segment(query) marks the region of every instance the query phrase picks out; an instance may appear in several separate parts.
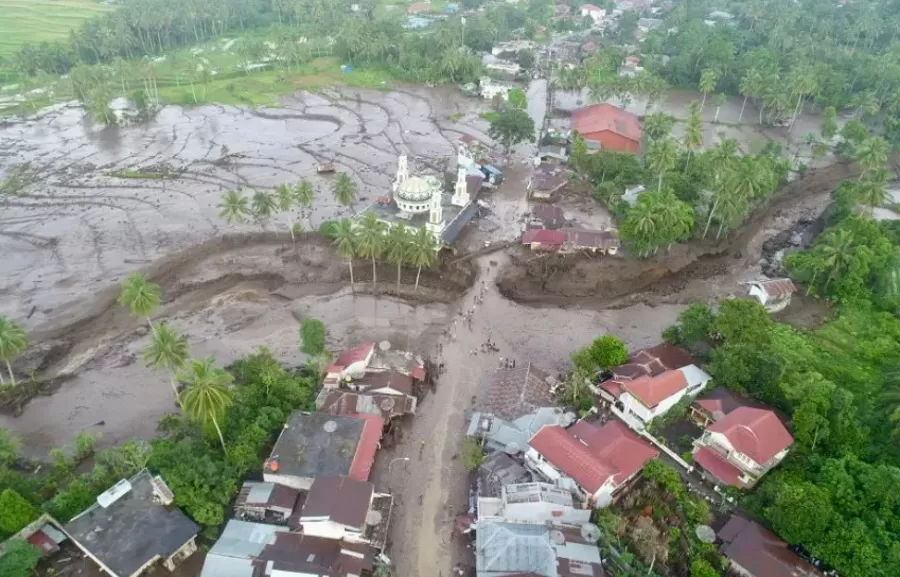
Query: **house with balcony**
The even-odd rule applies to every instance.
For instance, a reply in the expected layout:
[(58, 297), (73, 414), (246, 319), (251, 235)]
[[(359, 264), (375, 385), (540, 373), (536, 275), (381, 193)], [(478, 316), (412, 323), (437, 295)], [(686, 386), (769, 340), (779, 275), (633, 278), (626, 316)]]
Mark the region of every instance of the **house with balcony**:
[(749, 488), (755, 485), (762, 476), (780, 463), (785, 458), (794, 439), (774, 412), (770, 410), (743, 406), (732, 411), (722, 419), (709, 425), (701, 437), (694, 442), (693, 458), (706, 478), (713, 482), (741, 488)]
[(525, 454), (525, 466), (541, 478), (573, 493), (583, 503), (588, 503), (597, 508), (608, 506), (637, 478), (645, 463), (658, 456), (660, 452), (619, 421), (612, 421), (600, 427), (585, 421), (580, 421), (568, 429), (555, 425), (544, 426), (529, 442), (529, 447)]
[(590, 522), (591, 510), (577, 506), (570, 491), (545, 483), (519, 483), (502, 486), (500, 497), (483, 496), (479, 495), (477, 503), (478, 521), (491, 520), (517, 523), (560, 526), (564, 525), (577, 527)]

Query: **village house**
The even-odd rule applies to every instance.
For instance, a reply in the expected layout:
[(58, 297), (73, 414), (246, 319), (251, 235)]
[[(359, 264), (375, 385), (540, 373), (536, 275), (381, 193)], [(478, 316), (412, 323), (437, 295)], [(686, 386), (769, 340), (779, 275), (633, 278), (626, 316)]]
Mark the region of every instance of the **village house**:
[(637, 116), (613, 105), (607, 104), (598, 104), (576, 110), (572, 113), (571, 122), (572, 130), (582, 135), (585, 139), (590, 149), (606, 149), (616, 151), (638, 153), (641, 147), (642, 131), (641, 125)]
[(525, 455), (525, 465), (539, 476), (560, 487), (571, 490), (584, 502), (598, 508), (606, 507), (625, 491), (636, 478), (646, 463), (659, 455), (659, 451), (651, 446), (619, 421), (611, 421), (601, 427), (582, 420), (567, 429), (557, 425), (544, 426), (529, 442), (529, 447)]
[(320, 537), (293, 532), (286, 527), (234, 520), (229, 521), (219, 539), (207, 554), (200, 577), (259, 577), (264, 575), (274, 577), (359, 577), (373, 572), (379, 551), (365, 543), (345, 541)]
[(824, 577), (823, 572), (813, 565), (796, 554), (785, 542), (772, 532), (755, 522), (734, 514), (716, 535), (721, 542), (720, 551), (730, 562), (730, 568), (733, 573), (742, 577)]
[(476, 482), (478, 497), (486, 497), (501, 498), (503, 490), (507, 485), (533, 482), (532, 474), (518, 460), (503, 452), (497, 451), (489, 453), (487, 459), (479, 466)]
[(367, 481), (372, 467), (382, 434), (383, 421), (380, 417), (369, 415), (351, 417), (293, 411), (263, 467), (263, 480), (300, 490), (309, 491), (316, 477), (348, 476), (358, 481)]
[(234, 515), (238, 519), (264, 522), (276, 524), (288, 524), (289, 519), (297, 506), (299, 500), (305, 500), (306, 493), (287, 486), (269, 482), (245, 481), (236, 499), (234, 506)]
[(552, 204), (537, 204), (532, 206), (530, 215), (530, 219), (526, 223), (527, 228), (535, 228), (558, 229), (566, 224), (566, 220), (565, 213), (562, 208)]
[[(509, 77), (513, 77), (519, 74), (522, 70), (521, 66), (515, 62), (497, 57), (492, 54), (484, 54), (482, 60), (484, 65), (487, 70)], [(484, 91), (484, 86), (482, 86), (482, 95), (486, 97)]]
[(339, 388), (371, 395), (415, 396), (416, 388), (425, 381), (426, 376), (423, 360), (409, 352), (392, 349), (388, 340), (381, 343), (366, 342), (342, 352), (327, 369), (322, 391), (319, 396)]
[(719, 386), (707, 392), (695, 400), (690, 407), (690, 417), (699, 426), (704, 429), (711, 424), (720, 421), (733, 411), (743, 406), (751, 406), (753, 402), (736, 394), (727, 388)]
[(606, 10), (595, 5), (591, 4), (584, 4), (580, 6), (580, 13), (582, 17), (590, 17), (594, 22), (596, 24), (601, 24), (606, 16)]
[(686, 396), (695, 396), (708, 384), (712, 377), (696, 365), (690, 355), (682, 349), (666, 344), (641, 350), (631, 356), (628, 363), (611, 369), (612, 378), (596, 386), (591, 386), (592, 390), (609, 405), (611, 411), (633, 428), (641, 430), (654, 419), (663, 415)]
[(779, 312), (787, 307), (791, 301), (792, 294), (798, 290), (795, 284), (789, 279), (786, 278), (755, 281), (748, 284), (749, 288), (748, 292), (749, 296), (753, 297), (771, 313)]
[(538, 229), (527, 230), (522, 237), (522, 244), (537, 252), (555, 252), (563, 254), (585, 251), (595, 253), (615, 255), (618, 251), (620, 245), (617, 231), (613, 229), (597, 231), (569, 228), (564, 228), (556, 230)]
[(413, 14), (426, 13), (431, 11), (431, 7), (430, 3), (426, 2), (415, 2), (417, 3), (410, 4), (407, 9), (407, 14)]
[(603, 577), (605, 573), (601, 564), (600, 552), (592, 535), (583, 535), (580, 529), (521, 523), (513, 523), (489, 520), (477, 523), (475, 550), (477, 577), (527, 576), (532, 577)]
[(774, 412), (770, 410), (744, 406), (735, 409), (722, 419), (708, 426), (701, 437), (694, 442), (695, 446), (693, 454), (694, 461), (711, 481), (741, 488), (751, 488), (767, 472), (782, 462), (793, 442), (793, 438)]
[(96, 503), (72, 519), (63, 529), (79, 549), (111, 577), (135, 577), (160, 561), (169, 572), (198, 549), (195, 540), (200, 528), (179, 509), (173, 506), (174, 495), (162, 479), (144, 469), (128, 480), (123, 479), (96, 498)]
[(380, 551), (384, 547), (393, 505), (393, 497), (388, 494), (376, 493), (371, 483), (341, 476), (331, 477), (321, 476), (314, 480), (298, 516), (293, 517), (301, 532), (307, 535), (350, 542), (366, 543)]
[(7, 540), (0, 544), (0, 558), (4, 555), (6, 547), (13, 540), (24, 540), (38, 548), (42, 556), (47, 557), (59, 552), (61, 543), (68, 539), (61, 524), (49, 514), (44, 513)]
[(569, 182), (568, 175), (558, 166), (551, 164), (541, 164), (536, 169), (526, 184), (526, 191), (531, 198), (535, 200), (548, 201), (554, 198), (558, 192), (564, 188)]
[(503, 487), (499, 497), (479, 496), (477, 503), (478, 521), (491, 520), (519, 523), (545, 525), (566, 525), (578, 527), (585, 523), (589, 523), (592, 510), (576, 506), (571, 492), (547, 483), (533, 482), (532, 483), (510, 484)]

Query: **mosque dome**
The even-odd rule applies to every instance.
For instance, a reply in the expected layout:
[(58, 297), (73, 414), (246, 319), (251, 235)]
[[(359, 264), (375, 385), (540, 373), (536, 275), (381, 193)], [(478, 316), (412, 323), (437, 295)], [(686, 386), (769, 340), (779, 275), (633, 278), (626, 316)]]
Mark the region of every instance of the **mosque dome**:
[(422, 177), (412, 176), (401, 183), (397, 190), (396, 195), (399, 199), (416, 203), (427, 202), (436, 194), (441, 194), (441, 186), (439, 181), (432, 177)]

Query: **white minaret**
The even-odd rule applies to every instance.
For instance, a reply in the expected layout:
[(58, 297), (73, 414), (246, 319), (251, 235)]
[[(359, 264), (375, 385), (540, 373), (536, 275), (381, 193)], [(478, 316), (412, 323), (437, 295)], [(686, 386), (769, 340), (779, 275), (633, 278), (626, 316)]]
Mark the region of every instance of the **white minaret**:
[(455, 206), (464, 207), (470, 203), (470, 197), (468, 193), (466, 179), (467, 171), (465, 167), (459, 166), (458, 170), (454, 193), (451, 199), (451, 203)]
[(429, 219), (429, 224), (435, 228), (443, 226), (442, 203), (442, 191), (438, 187), (433, 193), (431, 199)]
[(409, 177), (407, 156), (405, 154), (398, 157), (398, 166), (395, 180), (393, 184), (393, 190), (395, 193), (398, 189)]

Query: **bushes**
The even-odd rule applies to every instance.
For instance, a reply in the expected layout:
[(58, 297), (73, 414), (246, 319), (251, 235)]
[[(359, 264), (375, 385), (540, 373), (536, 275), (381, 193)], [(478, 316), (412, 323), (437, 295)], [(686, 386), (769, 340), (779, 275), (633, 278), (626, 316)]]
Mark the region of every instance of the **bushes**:
[(4, 577), (30, 577), (33, 573), (33, 571), (41, 557), (41, 552), (39, 548), (21, 539), (15, 539), (7, 544), (5, 553), (0, 559), (0, 574)]
[(38, 517), (38, 512), (31, 504), (13, 489), (7, 488), (0, 493), (0, 533), (8, 535), (12, 535), (16, 533), (26, 526), (32, 521)]
[(308, 355), (317, 355), (323, 353), (325, 349), (326, 328), (323, 322), (319, 320), (310, 318), (306, 318), (301, 322), (300, 332), (301, 350)]

